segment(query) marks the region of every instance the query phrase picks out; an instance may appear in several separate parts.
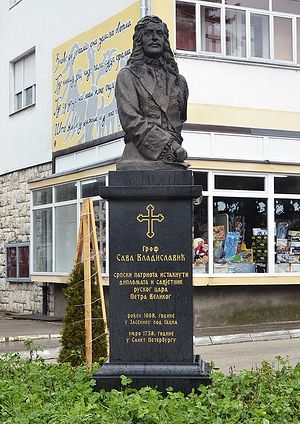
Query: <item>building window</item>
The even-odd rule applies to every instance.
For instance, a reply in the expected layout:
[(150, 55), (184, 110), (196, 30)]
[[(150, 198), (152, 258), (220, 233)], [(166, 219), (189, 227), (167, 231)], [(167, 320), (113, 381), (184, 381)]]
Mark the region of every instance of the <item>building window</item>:
[(195, 4), (185, 3), (180, 3), (176, 5), (176, 20), (177, 24), (176, 41), (177, 49), (191, 51), (195, 51), (196, 47), (196, 31), (195, 8)]
[(35, 65), (35, 52), (29, 54), (14, 62), (13, 63), (13, 71), (14, 79), (13, 83), (14, 89), (14, 111), (20, 110), (35, 103), (36, 95), (36, 88)]
[(73, 267), (76, 248), (78, 227), (79, 225), (82, 200), (87, 197), (92, 198), (94, 207), (95, 221), (99, 246), (100, 258), (102, 272), (107, 273), (106, 252), (106, 202), (100, 198), (99, 191), (99, 187), (105, 185), (106, 180), (105, 175), (97, 178), (64, 184), (32, 191), (32, 271), (35, 273), (56, 273), (60, 275), (69, 273)]
[(215, 55), (248, 60), (274, 61), (280, 63), (300, 64), (300, 2), (296, 0), (208, 0), (197, 1), (193, 0), (182, 0), (176, 2), (176, 50), (188, 51), (210, 55)]
[(14, 243), (12, 244), (8, 244), (4, 247), (6, 247), (6, 280), (13, 282), (26, 282), (30, 281), (29, 268), (29, 243)]

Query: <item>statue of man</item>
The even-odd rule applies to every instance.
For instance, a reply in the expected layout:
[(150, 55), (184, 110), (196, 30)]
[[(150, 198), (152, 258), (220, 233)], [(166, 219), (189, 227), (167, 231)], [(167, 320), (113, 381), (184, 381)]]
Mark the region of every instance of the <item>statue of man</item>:
[[(135, 168), (132, 163), (139, 164), (141, 169), (146, 166), (147, 169), (158, 168), (187, 167), (184, 161), (187, 157), (187, 153), (181, 145), (183, 140), (181, 136), (182, 125), (186, 119), (188, 89), (186, 81), (179, 73), (169, 42), (169, 33), (166, 25), (158, 16), (146, 16), (137, 23), (133, 39), (133, 49), (127, 64), (118, 74), (115, 93), (116, 97), (120, 121), (125, 134), (125, 148), (117, 169)], [(126, 163), (131, 163), (127, 168)]]

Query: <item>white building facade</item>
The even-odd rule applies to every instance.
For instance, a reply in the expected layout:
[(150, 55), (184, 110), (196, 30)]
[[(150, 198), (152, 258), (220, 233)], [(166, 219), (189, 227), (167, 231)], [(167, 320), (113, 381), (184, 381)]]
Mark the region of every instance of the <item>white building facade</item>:
[(93, 197), (104, 279), (108, 286), (109, 265), (106, 255), (108, 248), (108, 225), (105, 202), (98, 196), (98, 186), (106, 183), (107, 173), (112, 170), (123, 149), (123, 134), (118, 119), (114, 96), (115, 77), (130, 53), (132, 33), (137, 20), (146, 13), (159, 15), (167, 23), (180, 71), (186, 78), (189, 86), (188, 118), (183, 131), (184, 143), (196, 182), (203, 185), (203, 202), (194, 208), (194, 273), (196, 324), (235, 323), (236, 316), (244, 317), (251, 309), (261, 320), (298, 318), (300, 270), (300, 107), (300, 0), (226, 0), (204, 1), (193, 0), (111, 1), (104, 9), (95, 1), (65, 0), (62, 6), (58, 0), (45, 1), (42, 8), (37, 0), (1, 2), (0, 42), (1, 48), (0, 73), (5, 80), (4, 94), (0, 100), (0, 116), (3, 132), (0, 166), (0, 256), (0, 309), (20, 314), (29, 313), (63, 315), (64, 305), (62, 292), (73, 265), (82, 198)]

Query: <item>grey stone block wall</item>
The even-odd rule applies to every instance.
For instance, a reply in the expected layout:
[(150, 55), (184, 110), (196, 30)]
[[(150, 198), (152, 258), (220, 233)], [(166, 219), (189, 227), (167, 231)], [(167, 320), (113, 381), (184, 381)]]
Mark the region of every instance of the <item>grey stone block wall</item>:
[[(41, 165), (20, 170), (0, 176), (0, 310), (20, 314), (42, 314), (42, 283), (31, 283), (33, 282), (15, 283), (7, 282), (5, 278), (6, 265), (5, 244), (10, 243), (29, 242), (30, 234), (30, 192), (28, 188), (28, 182), (51, 175), (51, 163)], [(53, 312), (54, 307), (53, 302), (53, 290), (50, 289), (49, 299), (50, 313)]]

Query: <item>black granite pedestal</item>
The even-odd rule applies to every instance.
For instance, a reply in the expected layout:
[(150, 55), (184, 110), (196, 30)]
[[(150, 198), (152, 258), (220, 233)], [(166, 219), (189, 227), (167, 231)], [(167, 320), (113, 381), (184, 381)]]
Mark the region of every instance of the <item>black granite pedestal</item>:
[(211, 382), (209, 367), (206, 363), (200, 360), (195, 361), (193, 353), (193, 310), (192, 287), (192, 199), (201, 196), (201, 186), (193, 186), (193, 176), (191, 171), (179, 171), (118, 171), (109, 173), (109, 186), (101, 188), (101, 196), (109, 201), (109, 255), (110, 293), (109, 297), (110, 359), (92, 378), (96, 380), (96, 390), (103, 388), (107, 390), (121, 388), (120, 375), (126, 375), (133, 379), (132, 387), (153, 386), (163, 391), (170, 386), (187, 394), (194, 388)]

